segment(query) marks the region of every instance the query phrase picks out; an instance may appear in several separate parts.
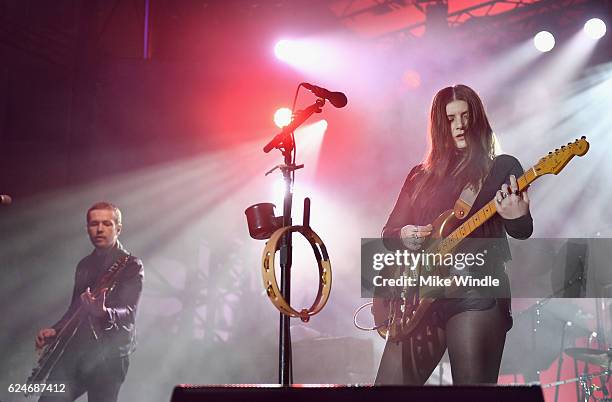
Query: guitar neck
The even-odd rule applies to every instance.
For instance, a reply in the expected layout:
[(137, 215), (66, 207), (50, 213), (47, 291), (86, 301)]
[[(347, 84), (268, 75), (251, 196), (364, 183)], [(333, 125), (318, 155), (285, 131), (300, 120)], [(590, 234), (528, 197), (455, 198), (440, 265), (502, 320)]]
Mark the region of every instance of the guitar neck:
[[(96, 297), (100, 296), (103, 289), (112, 287), (120, 270), (126, 265), (129, 259), (129, 255), (115, 262), (103, 275), (93, 287), (92, 294)], [(63, 337), (67, 333), (71, 333), (76, 326), (78, 326), (83, 318), (83, 308), (80, 303), (65, 322), (63, 326), (59, 331), (57, 335), (58, 339)]]
[[(454, 248), (458, 246), (461, 241), (472, 233), (489, 219), (497, 213), (494, 198), (458, 227), (448, 236), (439, 243), (437, 248), (439, 253), (443, 254), (450, 253)], [(540, 176), (536, 171), (536, 166), (532, 167), (517, 179), (517, 183), (519, 191), (523, 191), (525, 189)]]

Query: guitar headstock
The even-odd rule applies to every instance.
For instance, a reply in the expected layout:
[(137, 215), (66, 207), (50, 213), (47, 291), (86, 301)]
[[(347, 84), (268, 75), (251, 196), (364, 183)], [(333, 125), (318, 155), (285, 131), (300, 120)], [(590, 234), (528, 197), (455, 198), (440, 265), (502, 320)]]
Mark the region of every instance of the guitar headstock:
[(582, 136), (580, 139), (576, 139), (573, 143), (571, 142), (551, 152), (546, 156), (540, 159), (534, 167), (538, 176), (551, 173), (556, 175), (565, 167), (574, 156), (582, 156), (586, 154), (589, 148), (589, 144), (586, 140), (586, 136)]

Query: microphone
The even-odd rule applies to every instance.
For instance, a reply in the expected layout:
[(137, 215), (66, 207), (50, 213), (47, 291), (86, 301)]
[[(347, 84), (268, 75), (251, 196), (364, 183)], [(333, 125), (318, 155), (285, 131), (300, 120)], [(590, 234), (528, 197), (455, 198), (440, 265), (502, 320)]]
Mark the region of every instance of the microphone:
[(302, 83), (303, 87), (309, 90), (318, 97), (323, 98), (329, 100), (332, 105), (337, 108), (341, 108), (347, 105), (348, 100), (345, 94), (341, 92), (332, 92), (324, 88), (320, 87), (307, 83)]
[(12, 202), (12, 198), (8, 195), (0, 195), (0, 205), (10, 205)]

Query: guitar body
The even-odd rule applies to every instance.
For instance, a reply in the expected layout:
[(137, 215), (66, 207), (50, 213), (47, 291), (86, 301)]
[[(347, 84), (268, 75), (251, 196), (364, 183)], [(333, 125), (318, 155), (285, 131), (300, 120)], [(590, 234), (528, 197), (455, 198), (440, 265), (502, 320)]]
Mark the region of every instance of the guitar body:
[[(453, 210), (446, 210), (436, 218), (432, 224), (433, 227), (431, 237), (433, 240), (440, 239), (447, 237), (450, 233), (458, 227), (460, 223), (459, 219), (456, 218)], [(432, 243), (431, 241), (427, 243), (425, 248)]]
[[(384, 322), (388, 317), (388, 324), (378, 329), (379, 334), (383, 337), (391, 341), (397, 342), (405, 339), (409, 337), (423, 321), (423, 320), (429, 313), (435, 299), (430, 297), (420, 297), (418, 287), (415, 289), (406, 289), (407, 293), (407, 297), (389, 300), (387, 309), (373, 309), (373, 311), (382, 311), (385, 317), (375, 317), (375, 322)], [(434, 248), (437, 241), (444, 238), (448, 235), (459, 225), (460, 221), (456, 218), (453, 210), (447, 210), (438, 216), (432, 224), (433, 229), (430, 239), (424, 243), (424, 249)], [(435, 270), (435, 267), (424, 267), (421, 263), (416, 267), (415, 271), (420, 277), (422, 270), (427, 268)], [(438, 269), (439, 274), (444, 272)]]
[[(435, 293), (418, 286), (420, 276), (435, 274), (441, 277), (445, 277), (449, 275), (448, 269), (434, 266), (425, 266), (421, 263), (415, 269), (410, 271), (408, 276), (415, 278), (417, 286), (405, 286), (399, 297), (390, 300), (374, 299), (372, 309), (377, 330), (380, 335), (388, 340), (395, 342), (406, 340), (410, 337), (428, 315), (435, 300)], [(470, 218), (462, 220), (456, 218), (454, 211), (450, 210), (442, 213), (432, 224), (433, 228), (431, 237), (424, 245), (424, 252), (444, 255), (450, 253), (468, 236), (485, 222), (497, 213), (495, 200), (490, 200), (487, 204), (473, 214)], [(523, 191), (536, 179), (547, 174), (558, 174), (569, 162), (575, 156), (584, 156), (590, 147), (584, 136), (551, 152), (517, 179), (518, 190)], [(386, 313), (386, 317), (381, 316)]]

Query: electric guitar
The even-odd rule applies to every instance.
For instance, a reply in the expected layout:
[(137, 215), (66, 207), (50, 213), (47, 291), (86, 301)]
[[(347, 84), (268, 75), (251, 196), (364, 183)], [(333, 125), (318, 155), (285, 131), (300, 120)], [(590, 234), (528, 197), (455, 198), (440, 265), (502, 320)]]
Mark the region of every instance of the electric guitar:
[[(80, 304), (75, 312), (67, 319), (66, 323), (58, 332), (52, 342), (44, 346), (38, 360), (37, 365), (32, 371), (26, 382), (26, 387), (25, 396), (30, 396), (36, 391), (29, 391), (39, 389), (45, 383), (51, 371), (55, 366), (63, 354), (68, 344), (74, 337), (80, 324), (89, 317)], [(116, 285), (118, 275), (128, 263), (131, 256), (129, 254), (124, 257), (119, 258), (103, 275), (96, 283), (93, 287), (92, 293), (96, 298), (107, 288), (109, 293)]]
[[(375, 317), (375, 322), (385, 322), (376, 329), (382, 337), (392, 341), (399, 341), (407, 339), (427, 314), (436, 298), (428, 296), (426, 289), (421, 289), (417, 286), (405, 286), (402, 296), (389, 301), (387, 317)], [(468, 236), (477, 228), (497, 213), (494, 198), (468, 219), (462, 221), (456, 217), (453, 210), (444, 211), (432, 224), (433, 228), (431, 237), (425, 245), (424, 252), (445, 255), (450, 253)], [(538, 178), (547, 174), (557, 175), (569, 162), (575, 156), (584, 156), (590, 147), (584, 136), (579, 139), (551, 152), (517, 179), (518, 190), (522, 191)], [(410, 275), (413, 279), (413, 283), (419, 283), (419, 277), (426, 275), (438, 275), (442, 277), (448, 276), (448, 270), (443, 267), (431, 266), (420, 263), (410, 270)]]

